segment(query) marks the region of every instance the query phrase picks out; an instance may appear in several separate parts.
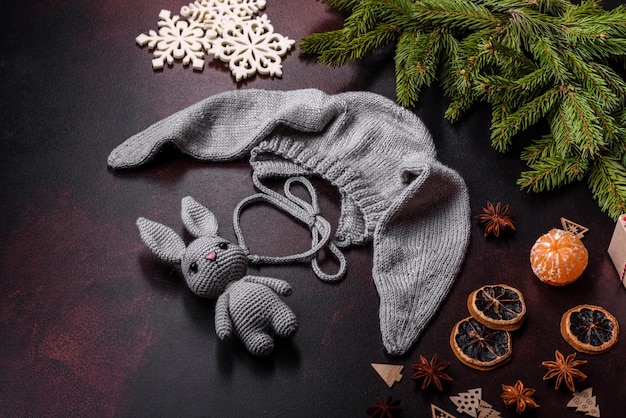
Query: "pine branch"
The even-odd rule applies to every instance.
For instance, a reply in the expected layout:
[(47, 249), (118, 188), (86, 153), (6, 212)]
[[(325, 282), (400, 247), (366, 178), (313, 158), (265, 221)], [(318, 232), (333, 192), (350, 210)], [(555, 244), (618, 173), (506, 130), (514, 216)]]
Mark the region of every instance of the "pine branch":
[(511, 30), (521, 39), (525, 41), (527, 45), (536, 39), (544, 37), (553, 38), (558, 32), (558, 28), (557, 21), (552, 17), (529, 8), (509, 9), (509, 25)]
[[(559, 146), (553, 134), (547, 134), (536, 140), (522, 152), (521, 157), (528, 165), (534, 165), (538, 162), (548, 158), (553, 155), (559, 154), (558, 150)], [(560, 136), (567, 137), (567, 134)]]
[(403, 106), (415, 106), (419, 97), (419, 92), (424, 83), (424, 79), (423, 74), (426, 74), (426, 70), (421, 63), (421, 54), (416, 49), (412, 48), (413, 44), (421, 34), (417, 33), (405, 32), (399, 37), (395, 57), (397, 101)]
[(395, 44), (396, 98), (402, 106), (415, 106), (423, 89), (438, 80), (450, 102), (444, 116), (454, 122), (479, 101), (487, 101), (492, 107), (491, 134), (492, 146), (499, 151), (509, 150), (514, 137), (525, 140), (518, 134), (542, 119), (547, 119), (550, 132), (537, 140), (532, 140), (521, 155), (529, 169), (521, 174), (518, 184), (527, 190), (549, 190), (588, 176), (589, 184), (601, 207), (615, 217), (615, 210), (624, 200), (623, 174), (626, 168), (626, 81), (611, 66), (616, 63), (626, 65), (626, 4), (606, 12), (597, 0), (581, 0), (578, 5), (567, 0), (319, 0), (324, 3), (350, 13), (341, 29), (305, 37), (300, 44), (302, 52), (315, 54), (320, 61), (335, 67), (359, 59), (388, 44)]
[(438, 63), (442, 46), (442, 37), (441, 30), (436, 30), (433, 32), (425, 34), (420, 32), (414, 33), (405, 33), (401, 35), (398, 41), (395, 58), (396, 66), (396, 81), (397, 99), (400, 104), (404, 106), (415, 106), (418, 96), (417, 92), (424, 86), (429, 86), (436, 77)]
[(433, 26), (415, 19), (415, 0), (367, 0), (383, 7), (386, 23), (395, 24), (407, 30), (433, 29)]
[(542, 13), (554, 16), (561, 16), (573, 6), (568, 0), (483, 0), (479, 2), (491, 10), (503, 13), (505, 13), (512, 9), (530, 8), (531, 9), (536, 10)]
[(582, 155), (596, 155), (607, 145), (604, 141), (604, 134), (600, 128), (600, 124), (597, 117), (585, 96), (571, 89), (566, 89), (564, 93), (568, 99), (560, 102), (564, 112), (566, 123), (571, 124), (572, 142)]
[(624, 167), (624, 162), (614, 156), (609, 155), (597, 158), (590, 172), (588, 180), (589, 187), (602, 210), (615, 219), (621, 215), (626, 209), (626, 170)]
[(522, 172), (521, 177), (517, 183), (522, 189), (526, 189), (537, 192), (551, 191), (575, 181), (582, 179), (582, 173), (587, 172), (587, 166), (586, 161), (578, 157), (572, 156), (551, 156), (529, 165), (530, 170)]
[(481, 94), (482, 98), (492, 104), (506, 103), (508, 107), (515, 107), (522, 103), (527, 102), (538, 96), (542, 92), (548, 90), (552, 84), (549, 78), (549, 73), (543, 68), (539, 68), (531, 72), (518, 78), (510, 78), (497, 75), (481, 76), (477, 78), (478, 83), (475, 86), (477, 93)]
[(477, 99), (475, 94), (469, 94), (462, 96), (455, 96), (454, 98), (445, 112), (444, 117), (450, 121), (454, 122), (460, 119), (463, 114), (470, 109), (470, 107), (476, 103)]
[(626, 52), (625, 46), (626, 28), (624, 24), (624, 17), (626, 13), (626, 7), (622, 5), (610, 11), (605, 11), (598, 7), (594, 1), (583, 1), (580, 6), (572, 8), (563, 18), (561, 29), (568, 44), (575, 47), (577, 54), (586, 60), (594, 60), (600, 57), (604, 59), (614, 59), (618, 57), (623, 57)]
[[(542, 158), (546, 158), (552, 155), (561, 155), (572, 154), (575, 141), (574, 137), (576, 134), (573, 130), (573, 126), (569, 121), (564, 104), (560, 102), (559, 106), (555, 106), (555, 112), (547, 119), (550, 126), (550, 135), (554, 142), (550, 154), (546, 154), (542, 155)], [(536, 162), (529, 158), (526, 157), (524, 152), (521, 158), (529, 163), (533, 163)]]
[[(452, 98), (451, 102), (445, 113), (445, 117), (452, 122), (458, 120), (479, 98), (482, 92), (476, 89), (476, 80), (485, 69), (487, 67), (492, 66), (490, 61), (493, 54), (493, 50), (489, 41), (484, 41), (485, 37), (489, 38), (491, 31), (483, 30), (468, 36), (460, 43), (460, 50), (456, 55), (457, 59), (452, 62), (450, 70), (448, 71), (449, 79), (444, 86), (447, 95)], [(467, 51), (474, 52), (469, 57)]]
[[(494, 40), (488, 43), (490, 51), (501, 68), (516, 68), (513, 75), (519, 77), (520, 74), (524, 74), (537, 68), (537, 65), (531, 60), (521, 51), (508, 46), (501, 42)], [(519, 46), (518, 42), (516, 46)]]
[(316, 0), (327, 5), (337, 10), (343, 11), (346, 10), (351, 10), (355, 8), (359, 4), (363, 1), (361, 0)]
[(536, 2), (525, 0), (483, 0), (479, 2), (490, 10), (501, 13), (507, 13), (509, 10), (530, 7), (537, 6)]
[(375, 1), (368, 2), (368, 7), (358, 6), (360, 7), (355, 7), (351, 15), (345, 20), (344, 27), (348, 38), (353, 39), (375, 29), (380, 23), (384, 21), (381, 17), (385, 14), (385, 5), (382, 5)]
[(453, 122), (457, 121), (478, 99), (478, 95), (473, 87), (474, 86), (473, 81), (471, 78), (471, 73), (463, 68), (453, 75), (454, 78), (453, 85), (457, 92), (451, 95), (452, 100), (449, 106), (445, 112), (444, 117)]
[(320, 52), (318, 57), (320, 61), (331, 66), (342, 66), (348, 62), (357, 60), (362, 58), (379, 48), (386, 45), (394, 40), (398, 33), (397, 28), (388, 24), (378, 24), (373, 30), (351, 38), (343, 37), (344, 41), (329, 49)]
[(321, 54), (328, 50), (341, 49), (346, 41), (346, 36), (343, 30), (337, 30), (321, 33), (316, 33), (303, 38), (299, 44), (300, 50), (308, 54), (320, 55)]
[(465, 58), (459, 42), (448, 30), (441, 30), (441, 43), (442, 47), (440, 61), (449, 64), (447, 65), (440, 65), (439, 68), (440, 72), (439, 73), (440, 84), (444, 90), (444, 94), (448, 97), (453, 97), (457, 91), (454, 88), (458, 78), (462, 75), (460, 73), (463, 67), (463, 61)]
[(562, 16), (568, 11), (572, 9), (572, 5), (570, 1), (564, 0), (538, 0), (538, 10), (543, 13), (554, 16)]
[(501, 122), (492, 126), (492, 146), (497, 150), (502, 152), (506, 151), (510, 147), (512, 137), (521, 131), (536, 123), (552, 109), (561, 94), (558, 88), (548, 90), (533, 100), (526, 103), (512, 113), (508, 114)]
[(570, 51), (563, 51), (564, 62), (576, 81), (580, 83), (591, 98), (592, 97), (599, 108), (609, 112), (616, 110), (620, 105), (620, 99), (608, 85), (607, 82), (600, 73), (598, 73), (594, 67), (583, 60), (581, 60)]
[(626, 126), (618, 121), (613, 115), (608, 113), (603, 109), (599, 108), (595, 103), (589, 103), (597, 118), (600, 128), (603, 132), (606, 144), (613, 143), (617, 144), (617, 143), (621, 142), (621, 138), (626, 138)]
[(414, 8), (420, 19), (426, 20), (434, 26), (444, 26), (450, 29), (465, 30), (480, 30), (486, 27), (494, 28), (502, 24), (503, 17), (496, 15), (484, 6), (477, 4), (479, 2), (448, 0), (424, 0), (416, 2)]
[(568, 71), (561, 58), (563, 54), (554, 43), (552, 38), (541, 36), (540, 37), (536, 37), (530, 46), (530, 50), (538, 64), (550, 71), (556, 83), (562, 84), (566, 81)]
[[(564, 25), (570, 28), (581, 28), (581, 33), (586, 33), (591, 34), (603, 32), (609, 32), (616, 35), (620, 34), (624, 35), (624, 23), (623, 18), (626, 11), (626, 6), (622, 4), (610, 11), (606, 11), (601, 8), (598, 2), (594, 1), (585, 0), (578, 6), (569, 8), (566, 14), (563, 15), (563, 21)], [(597, 28), (603, 28), (603, 30), (597, 30)]]
[(611, 90), (619, 99), (620, 107), (624, 106), (626, 102), (626, 82), (609, 66), (594, 62), (590, 62), (589, 65), (591, 67), (600, 75), (606, 84)]

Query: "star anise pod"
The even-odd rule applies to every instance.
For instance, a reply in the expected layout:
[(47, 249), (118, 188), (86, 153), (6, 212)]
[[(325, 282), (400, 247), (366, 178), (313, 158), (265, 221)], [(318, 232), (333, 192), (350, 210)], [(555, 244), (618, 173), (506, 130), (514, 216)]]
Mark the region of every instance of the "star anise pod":
[(499, 237), (501, 231), (507, 228), (514, 230), (516, 229), (514, 223), (512, 214), (509, 210), (509, 204), (503, 205), (499, 202), (494, 206), (491, 201), (487, 200), (487, 208), (482, 208), (483, 213), (474, 217), (485, 226), (484, 236), (486, 237), (492, 233), (495, 237)]
[(539, 406), (534, 400), (532, 396), (535, 392), (535, 389), (529, 388), (525, 388), (523, 383), (519, 380), (512, 386), (502, 384), (503, 393), (500, 396), (505, 405), (508, 406), (515, 405), (517, 414), (523, 413), (527, 407), (538, 408)]
[(575, 382), (584, 380), (588, 377), (584, 373), (577, 369), (577, 367), (586, 364), (588, 360), (574, 360), (577, 353), (569, 354), (566, 359), (557, 349), (555, 355), (555, 361), (545, 361), (541, 363), (548, 371), (543, 378), (543, 380), (547, 380), (556, 377), (555, 391), (559, 388), (563, 380), (570, 391), (575, 392)]
[(439, 362), (436, 353), (429, 362), (424, 356), (420, 355), (420, 363), (413, 364), (412, 367), (416, 372), (410, 377), (414, 380), (423, 379), (421, 389), (424, 390), (432, 384), (438, 391), (443, 391), (442, 380), (449, 381), (454, 379), (444, 372), (450, 364), (450, 362)]
[(399, 413), (402, 409), (399, 405), (401, 400), (394, 400), (389, 396), (384, 401), (381, 397), (376, 397), (377, 404), (372, 406), (367, 407), (366, 412), (370, 414), (370, 418), (393, 418), (395, 413)]

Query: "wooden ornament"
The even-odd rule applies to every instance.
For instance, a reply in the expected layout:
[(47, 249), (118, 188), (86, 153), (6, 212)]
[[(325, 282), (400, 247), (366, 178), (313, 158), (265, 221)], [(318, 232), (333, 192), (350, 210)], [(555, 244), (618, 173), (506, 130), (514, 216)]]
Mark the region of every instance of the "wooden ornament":
[(595, 405), (593, 408), (586, 412), (586, 415), (589, 416), (596, 418), (600, 418), (601, 417), (600, 412), (600, 410), (598, 405)]
[(466, 392), (459, 393), (458, 396), (451, 396), (450, 399), (457, 407), (457, 412), (464, 413), (474, 418), (478, 418), (478, 409), (480, 402), (482, 399), (482, 388), (474, 388), (476, 389), (471, 389)]
[(431, 414), (432, 418), (456, 418), (455, 416), (440, 408), (433, 404), (431, 404)]
[(626, 287), (626, 214), (620, 216), (616, 225), (607, 251), (613, 263), (618, 274), (618, 276), (623, 285)]
[(256, 73), (273, 77), (282, 77), (282, 59), (292, 48), (296, 44), (294, 40), (275, 32), (266, 14), (248, 21), (226, 21), (222, 23), (223, 27), (221, 34), (208, 35), (211, 39), (211, 47), (206, 51), (227, 64), (237, 82), (250, 77)]
[(593, 389), (591, 387), (579, 392), (574, 392), (572, 399), (568, 402), (567, 407), (576, 408), (576, 412), (584, 412), (588, 416), (600, 418), (600, 410), (598, 404), (597, 406), (596, 398), (593, 394)]
[(561, 223), (564, 230), (569, 232), (575, 235), (578, 239), (582, 239), (585, 233), (589, 231), (589, 228), (585, 227), (565, 218), (561, 217)]
[(159, 16), (158, 31), (150, 30), (147, 34), (143, 33), (136, 37), (137, 44), (148, 47), (153, 53), (152, 66), (154, 70), (160, 70), (177, 62), (181, 62), (186, 66), (191, 65), (195, 71), (202, 71), (205, 63), (205, 55), (209, 54), (227, 64), (237, 83), (256, 74), (278, 77), (282, 77), (282, 58), (295, 46), (295, 41), (275, 32), (266, 14), (257, 17), (256, 13), (265, 6), (265, 0), (203, 0), (194, 2), (181, 8), (182, 19), (179, 15), (174, 15), (168, 10), (162, 10)]
[(477, 409), (477, 418), (500, 418), (501, 416), (500, 412), (494, 410), (492, 405), (481, 399), (479, 403), (479, 405)]
[(153, 69), (158, 70), (163, 69), (166, 64), (172, 66), (175, 61), (180, 61), (187, 67), (190, 63), (195, 71), (201, 71), (204, 66), (205, 49), (210, 46), (208, 41), (205, 36), (205, 31), (202, 24), (194, 21), (189, 21), (181, 20), (180, 16), (176, 15), (172, 15), (170, 11), (165, 9), (160, 11), (158, 25), (160, 29), (158, 32), (151, 30), (146, 34), (142, 33), (134, 39), (141, 46), (146, 46), (153, 51), (154, 58), (152, 62)]
[(404, 365), (395, 365), (387, 364), (371, 363), (372, 367), (383, 380), (391, 389), (394, 383), (399, 382), (403, 377), (401, 373), (403, 369)]

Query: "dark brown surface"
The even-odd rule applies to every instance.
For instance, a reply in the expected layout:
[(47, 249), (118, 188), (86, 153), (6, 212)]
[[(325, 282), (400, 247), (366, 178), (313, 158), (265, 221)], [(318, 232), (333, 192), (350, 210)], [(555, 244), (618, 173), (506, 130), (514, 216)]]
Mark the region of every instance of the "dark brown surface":
[[(180, 198), (189, 194), (210, 205), (221, 223), (221, 232), (232, 240), (231, 214), (238, 201), (254, 192), (247, 162), (208, 164), (193, 161), (171, 150), (150, 167), (119, 173), (107, 170), (106, 155), (121, 141), (171, 113), (215, 93), (238, 88), (289, 89), (315, 87), (329, 93), (364, 89), (394, 98), (393, 57), (383, 51), (371, 59), (339, 69), (329, 69), (295, 51), (285, 58), (283, 79), (257, 77), (237, 86), (221, 62), (210, 62), (202, 74), (178, 65), (155, 73), (150, 66), (152, 54), (136, 45), (133, 37), (155, 27), (160, 9), (179, 10), (184, 1), (41, 1), (3, 2), (1, 36), (0, 133), (2, 188), (0, 266), (0, 416), (148, 416), (271, 417), (366, 416), (365, 409), (379, 396), (400, 399), (404, 417), (428, 417), (430, 401), (454, 413), (449, 396), (477, 387), (483, 388), (483, 397), (506, 417), (516, 416), (499, 402), (500, 384), (512, 384), (518, 379), (535, 389), (539, 410), (528, 412), (527, 417), (582, 417), (566, 405), (571, 395), (542, 380), (541, 360), (553, 360), (556, 348), (566, 354), (573, 352), (558, 332), (561, 313), (580, 303), (604, 305), (626, 328), (626, 294), (606, 252), (615, 223), (600, 212), (583, 183), (552, 193), (532, 195), (519, 191), (514, 182), (523, 168), (519, 160), (521, 145), (539, 130), (519, 136), (520, 147), (507, 154), (498, 154), (489, 147), (489, 109), (480, 106), (455, 126), (442, 118), (446, 103), (436, 88), (425, 92), (415, 112), (425, 121), (435, 139), (440, 159), (463, 174), (469, 188), (473, 215), (489, 200), (510, 203), (519, 230), (498, 239), (485, 239), (477, 222), (472, 225), (472, 239), (463, 269), (439, 313), (411, 352), (400, 358), (387, 357), (381, 344), (377, 314), (378, 297), (371, 279), (371, 247), (348, 250), (349, 273), (343, 282), (331, 286), (315, 279), (308, 266), (263, 267), (258, 273), (287, 279), (295, 289), (288, 303), (300, 318), (301, 329), (294, 338), (280, 343), (272, 358), (251, 358), (239, 343), (219, 343), (212, 326), (214, 303), (197, 298), (185, 287), (177, 270), (160, 264), (141, 243), (134, 221), (143, 215), (182, 230), (179, 214)], [(473, 371), (456, 360), (447, 342), (452, 325), (467, 315), (466, 295), (483, 284), (505, 282), (522, 290), (529, 308), (524, 326), (513, 335), (513, 358), (509, 364), (490, 372)], [(533, 276), (527, 257), (536, 238), (558, 224), (561, 215), (591, 228), (584, 241), (590, 253), (589, 267), (580, 280), (565, 288), (549, 288)], [(584, 370), (589, 377), (578, 388), (593, 387), (604, 418), (623, 417), (626, 389), (626, 336), (604, 355), (577, 355), (589, 361)], [(278, 32), (297, 40), (309, 33), (340, 26), (341, 17), (313, 0), (269, 0), (265, 10)], [(309, 234), (285, 217), (264, 207), (247, 212), (243, 222), (252, 248), (285, 253), (305, 246)], [(452, 363), (448, 371), (454, 380), (443, 393), (424, 392), (410, 379), (412, 363), (434, 354)], [(372, 362), (404, 364), (404, 379), (389, 390), (368, 365)], [(337, 193), (329, 186), (319, 182), (323, 213), (335, 222), (339, 211)]]

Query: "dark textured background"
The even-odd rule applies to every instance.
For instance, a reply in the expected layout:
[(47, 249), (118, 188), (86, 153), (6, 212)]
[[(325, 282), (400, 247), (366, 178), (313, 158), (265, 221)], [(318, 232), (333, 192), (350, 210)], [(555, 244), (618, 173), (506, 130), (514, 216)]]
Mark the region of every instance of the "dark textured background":
[[(553, 359), (553, 351), (574, 352), (559, 335), (560, 314), (579, 303), (604, 305), (626, 328), (626, 294), (606, 252), (615, 223), (600, 212), (584, 184), (575, 184), (553, 193), (529, 194), (518, 190), (515, 181), (524, 168), (518, 159), (522, 145), (542, 131), (538, 128), (518, 136), (516, 149), (500, 155), (489, 146), (489, 109), (479, 106), (454, 126), (443, 118), (446, 102), (437, 88), (425, 91), (415, 111), (433, 133), (440, 159), (463, 174), (470, 190), (473, 216), (488, 199), (509, 203), (517, 219), (518, 231), (495, 240), (482, 238), (482, 228), (474, 221), (471, 242), (463, 269), (447, 300), (412, 351), (400, 358), (387, 357), (381, 344), (377, 315), (378, 298), (371, 277), (371, 247), (348, 250), (349, 273), (343, 282), (331, 286), (318, 281), (307, 266), (262, 267), (255, 272), (288, 280), (295, 289), (288, 302), (300, 319), (301, 329), (294, 338), (280, 343), (273, 357), (265, 359), (252, 358), (239, 343), (218, 342), (213, 329), (213, 303), (196, 297), (186, 288), (177, 270), (159, 263), (141, 243), (134, 219), (143, 215), (182, 230), (179, 214), (180, 198), (188, 194), (209, 205), (221, 222), (221, 233), (232, 239), (231, 211), (242, 198), (254, 193), (246, 161), (217, 164), (195, 162), (171, 150), (145, 169), (112, 173), (105, 164), (108, 153), (124, 139), (177, 110), (218, 92), (249, 88), (288, 89), (315, 87), (329, 93), (366, 89), (394, 99), (393, 58), (388, 51), (339, 69), (327, 68), (294, 50), (285, 58), (283, 79), (256, 77), (237, 85), (223, 64), (209, 60), (202, 74), (179, 65), (156, 72), (151, 69), (151, 52), (134, 44), (135, 35), (155, 28), (161, 8), (176, 12), (186, 3), (174, 0), (140, 1), (62, 1), (24, 0), (0, 5), (3, 23), (0, 29), (0, 144), (1, 204), (0, 229), (0, 416), (88, 416), (329, 417), (362, 416), (377, 396), (400, 399), (404, 417), (428, 417), (430, 401), (457, 415), (448, 396), (476, 387), (483, 388), (483, 398), (507, 417), (516, 416), (499, 402), (500, 385), (520, 380), (535, 389), (540, 409), (526, 414), (530, 417), (583, 417), (566, 406), (571, 395), (542, 380), (541, 360)], [(514, 353), (511, 363), (491, 372), (473, 371), (456, 360), (448, 344), (450, 328), (466, 315), (465, 297), (480, 285), (498, 282), (509, 283), (524, 292), (528, 307), (527, 322), (513, 337)], [(562, 215), (592, 229), (583, 240), (590, 253), (589, 268), (578, 282), (564, 288), (547, 287), (534, 278), (527, 256), (535, 239), (557, 225)], [(626, 391), (626, 343), (622, 341), (605, 355), (578, 355), (590, 362), (583, 368), (590, 378), (578, 388), (593, 387), (604, 418), (623, 417)], [(266, 12), (278, 32), (297, 41), (309, 33), (340, 27), (342, 17), (312, 0), (269, 0)], [(308, 245), (308, 232), (276, 212), (262, 207), (247, 212), (244, 223), (253, 250), (285, 253)], [(455, 378), (443, 393), (424, 392), (410, 379), (412, 363), (435, 354), (452, 362), (448, 372)], [(389, 390), (368, 365), (372, 362), (404, 364), (404, 379)], [(332, 187), (319, 181), (323, 214), (335, 222), (339, 213), (338, 195)]]

